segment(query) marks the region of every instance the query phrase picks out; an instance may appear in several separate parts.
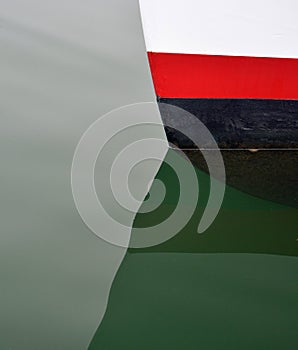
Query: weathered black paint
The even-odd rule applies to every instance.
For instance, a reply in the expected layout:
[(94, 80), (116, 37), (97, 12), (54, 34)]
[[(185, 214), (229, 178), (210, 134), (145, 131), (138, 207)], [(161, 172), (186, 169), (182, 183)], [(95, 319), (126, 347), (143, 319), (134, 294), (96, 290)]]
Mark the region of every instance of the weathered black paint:
[[(298, 148), (298, 101), (294, 100), (271, 100), (249, 99), (178, 99), (158, 98), (158, 102), (173, 105), (181, 108), (192, 114), (204, 123), (213, 135), (220, 148)], [(169, 141), (179, 145), (180, 148), (190, 148), (194, 146), (190, 141), (174, 130), (166, 128)], [(177, 113), (171, 117), (179, 124), (179, 112), (177, 109)], [(165, 112), (166, 106), (162, 105), (161, 112), (162, 117)]]
[[(172, 119), (179, 129), (180, 113), (179, 109), (167, 108), (167, 104), (174, 105), (191, 113), (202, 121), (208, 128), (213, 135), (219, 146), (224, 160), (228, 184), (245, 192), (265, 199), (295, 207), (298, 207), (298, 101), (223, 99), (165, 99), (158, 98), (161, 115), (164, 121)], [(183, 150), (195, 166), (208, 173), (207, 166), (201, 153), (187, 137), (176, 130), (165, 127), (169, 142), (173, 143)], [(258, 149), (267, 149), (254, 152)], [(195, 127), (190, 124), (190, 128)]]

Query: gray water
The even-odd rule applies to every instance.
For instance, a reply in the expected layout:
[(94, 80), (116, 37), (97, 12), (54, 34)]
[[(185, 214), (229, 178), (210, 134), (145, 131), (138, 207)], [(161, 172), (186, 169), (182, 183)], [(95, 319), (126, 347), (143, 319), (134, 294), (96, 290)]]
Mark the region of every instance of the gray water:
[(87, 348), (105, 310), (111, 276), (115, 274), (126, 249), (111, 246), (93, 235), (83, 223), (74, 206), (70, 184), (70, 171), (73, 154), (78, 141), (88, 126), (100, 116), (116, 107), (136, 102), (154, 100), (139, 17), (137, 0), (88, 0), (84, 1), (72, 0), (0, 0), (0, 44), (1, 154), (1, 189), (0, 274), (0, 349), (79, 350)]

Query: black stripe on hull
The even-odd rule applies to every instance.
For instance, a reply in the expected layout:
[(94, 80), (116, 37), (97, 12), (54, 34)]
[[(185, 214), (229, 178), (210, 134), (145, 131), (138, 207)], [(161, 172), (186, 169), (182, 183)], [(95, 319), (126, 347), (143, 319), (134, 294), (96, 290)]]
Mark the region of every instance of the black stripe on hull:
[[(298, 101), (260, 100), (175, 99), (158, 99), (161, 116), (165, 123), (171, 118), (171, 124), (176, 124), (179, 131), (179, 121), (185, 123), (185, 112), (183, 119), (180, 111), (167, 106), (170, 104), (179, 107), (191, 113), (201, 120), (210, 130), (221, 149), (226, 171), (227, 184), (254, 196), (291, 206), (298, 207)], [(184, 135), (177, 131), (166, 127), (168, 140), (182, 149), (195, 166), (204, 171), (209, 172), (201, 153)], [(255, 152), (250, 151), (251, 149), (266, 149)]]
[[(250, 99), (188, 99), (158, 98), (162, 118), (167, 114), (167, 108), (165, 104), (173, 105), (181, 108), (194, 115), (205, 124), (217, 142), (220, 148), (298, 148), (298, 101), (294, 100), (272, 100)], [(172, 143), (176, 144), (181, 148), (192, 148), (195, 146), (182, 135), (174, 130), (166, 128), (168, 138)], [(177, 129), (179, 129), (179, 109), (175, 114), (170, 116), (177, 124)], [(172, 109), (169, 110), (173, 113)]]

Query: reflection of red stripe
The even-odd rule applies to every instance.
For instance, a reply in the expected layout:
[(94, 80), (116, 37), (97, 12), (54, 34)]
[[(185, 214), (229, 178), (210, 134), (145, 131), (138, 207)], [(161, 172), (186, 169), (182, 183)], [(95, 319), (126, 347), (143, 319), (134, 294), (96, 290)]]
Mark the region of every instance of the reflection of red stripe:
[(298, 59), (284, 58), (270, 58), (225, 56), (187, 54), (151, 53), (148, 53), (156, 94), (161, 97), (174, 98), (251, 98), (274, 99), (298, 99)]

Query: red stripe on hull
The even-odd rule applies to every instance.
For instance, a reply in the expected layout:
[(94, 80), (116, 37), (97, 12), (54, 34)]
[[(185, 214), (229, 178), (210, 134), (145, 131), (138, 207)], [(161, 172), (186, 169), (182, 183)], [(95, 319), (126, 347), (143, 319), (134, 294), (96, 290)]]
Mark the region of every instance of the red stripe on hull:
[(148, 55), (156, 93), (158, 96), (166, 98), (240, 98), (263, 99), (287, 99), (298, 100), (298, 59), (226, 56), (186, 54), (155, 53), (149, 52)]

